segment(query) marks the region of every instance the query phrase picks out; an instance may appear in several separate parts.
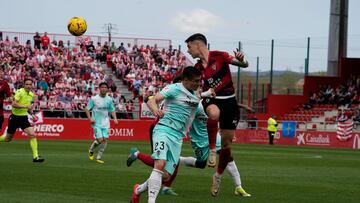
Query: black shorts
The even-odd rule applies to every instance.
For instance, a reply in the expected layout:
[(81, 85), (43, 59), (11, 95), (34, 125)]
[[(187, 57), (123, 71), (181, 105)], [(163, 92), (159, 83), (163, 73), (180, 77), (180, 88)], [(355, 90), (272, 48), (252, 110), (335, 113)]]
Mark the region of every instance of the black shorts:
[(10, 134), (14, 134), (16, 132), (17, 128), (21, 128), (23, 130), (31, 126), (28, 120), (28, 116), (18, 116), (11, 114), (8, 121), (8, 126), (7, 133)]
[(209, 98), (203, 99), (202, 103), (204, 107), (205, 113), (207, 107), (212, 104), (216, 105), (219, 108), (220, 112), (219, 122), (220, 124), (220, 129), (231, 130), (237, 129), (236, 128), (240, 117), (240, 113), (236, 98), (234, 97), (230, 97), (232, 98), (225, 99), (221, 99)]
[(4, 120), (4, 116), (0, 116), (0, 129), (1, 131)]

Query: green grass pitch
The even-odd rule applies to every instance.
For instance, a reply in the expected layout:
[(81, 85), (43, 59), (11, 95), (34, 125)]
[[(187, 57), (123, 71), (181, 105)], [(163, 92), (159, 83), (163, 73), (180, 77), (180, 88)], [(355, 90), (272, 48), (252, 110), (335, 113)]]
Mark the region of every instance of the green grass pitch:
[[(173, 187), (180, 196), (159, 196), (157, 202), (186, 203), (229, 202), (244, 202), (248, 203), (263, 202), (290, 203), (325, 202), (360, 203), (360, 152), (348, 149), (303, 148), (297, 147), (257, 145), (234, 145), (233, 151), (236, 162), (241, 174), (243, 186), (253, 196), (247, 199), (233, 195), (234, 187), (232, 181), (227, 173), (223, 175), (219, 196), (215, 198), (210, 196), (209, 190), (214, 169), (208, 168), (202, 170), (180, 166), (178, 176), (173, 185)], [(41, 164), (32, 163), (29, 141), (16, 140), (11, 143), (0, 143), (0, 202), (57, 202), (62, 203), (77, 202), (129, 202), (134, 183), (146, 180), (149, 176), (151, 169), (137, 160), (131, 167), (126, 167), (126, 159), (130, 148), (135, 145), (144, 152), (149, 152), (149, 144), (144, 142), (129, 142), (111, 141), (103, 157), (105, 164), (101, 165), (89, 160), (87, 156), (87, 148), (91, 141), (47, 141), (39, 140), (39, 152), (47, 160)], [(189, 143), (185, 143), (183, 147), (183, 155), (193, 155)], [(141, 202), (147, 202), (147, 193), (141, 196)]]

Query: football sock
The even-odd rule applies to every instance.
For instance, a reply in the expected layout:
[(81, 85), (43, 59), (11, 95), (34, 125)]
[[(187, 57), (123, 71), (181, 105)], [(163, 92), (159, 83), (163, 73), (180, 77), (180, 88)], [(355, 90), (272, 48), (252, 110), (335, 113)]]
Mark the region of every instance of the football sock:
[(98, 154), (97, 155), (97, 159), (101, 159), (104, 152), (107, 146), (107, 141), (104, 141), (100, 144)]
[(137, 154), (137, 158), (143, 162), (145, 164), (151, 167), (154, 167), (154, 161), (151, 156), (140, 152)]
[(39, 157), (38, 156), (38, 148), (37, 139), (35, 138), (31, 138), (30, 141), (30, 146), (32, 150), (33, 158)]
[(160, 190), (162, 181), (163, 172), (159, 170), (155, 169), (154, 168), (150, 176), (148, 184), (148, 203), (155, 203), (156, 201), (157, 196)]
[(241, 186), (241, 181), (240, 174), (236, 165), (234, 161), (230, 161), (232, 162), (229, 162), (226, 168), (230, 175), (235, 185), (235, 187), (237, 187)]
[(149, 179), (147, 180), (143, 183), (138, 186), (135, 192), (137, 195), (138, 195), (144, 192), (148, 189), (148, 183)]
[(180, 164), (183, 165), (191, 167), (195, 167), (196, 159), (197, 158), (191, 157), (180, 157)]
[(210, 119), (211, 118), (208, 118), (207, 123), (208, 138), (209, 142), (209, 149), (211, 150), (215, 150), (216, 144), (216, 137), (218, 130), (218, 121)]
[(231, 148), (225, 148), (220, 150), (219, 159), (219, 164), (217, 169), (217, 173), (220, 174), (222, 174), (227, 166), (228, 163), (230, 159), (231, 155)]
[(96, 140), (94, 140), (91, 145), (89, 150), (92, 152), (93, 152), (95, 148), (99, 145), (99, 142)]

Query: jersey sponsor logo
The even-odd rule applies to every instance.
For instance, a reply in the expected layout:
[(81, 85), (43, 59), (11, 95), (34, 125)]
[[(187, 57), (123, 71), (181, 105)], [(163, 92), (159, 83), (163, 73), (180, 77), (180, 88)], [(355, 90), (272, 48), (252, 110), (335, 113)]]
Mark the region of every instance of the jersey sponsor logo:
[(99, 106), (95, 109), (94, 110), (104, 111), (108, 111), (108, 108), (105, 106)]
[(211, 88), (217, 89), (216, 88), (222, 85), (222, 83), (221, 78), (213, 79), (215, 78), (210, 78), (206, 80), (206, 84)]
[(197, 107), (199, 103), (198, 102), (188, 101), (184, 101), (185, 103), (192, 107)]

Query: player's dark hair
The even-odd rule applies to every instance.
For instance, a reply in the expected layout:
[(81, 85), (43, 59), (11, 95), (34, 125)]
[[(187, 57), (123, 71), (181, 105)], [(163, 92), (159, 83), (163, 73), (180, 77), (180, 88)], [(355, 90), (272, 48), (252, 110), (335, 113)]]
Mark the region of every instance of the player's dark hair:
[(174, 77), (172, 81), (173, 83), (177, 83), (181, 81), (182, 79), (182, 75), (177, 75), (179, 76)]
[(30, 78), (25, 78), (23, 82), (25, 85), (26, 81), (31, 81), (33, 84), (33, 80)]
[(109, 86), (106, 82), (102, 82), (99, 84), (99, 88), (104, 85), (108, 88), (109, 88)]
[(196, 40), (202, 41), (203, 43), (207, 44), (207, 40), (205, 36), (204, 35), (200, 33), (195, 33), (197, 34), (194, 34), (189, 37), (185, 40), (186, 43), (195, 41)]
[(182, 79), (190, 79), (190, 80), (197, 76), (201, 76), (201, 71), (196, 68), (192, 66), (188, 66), (184, 68), (182, 74)]

